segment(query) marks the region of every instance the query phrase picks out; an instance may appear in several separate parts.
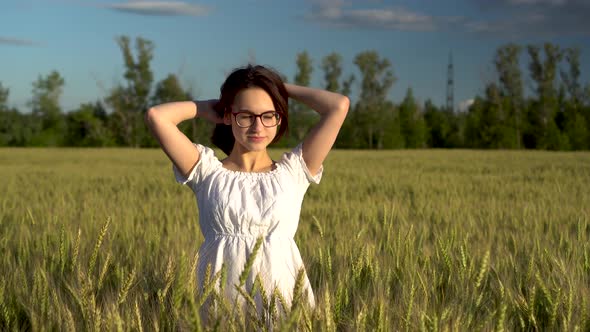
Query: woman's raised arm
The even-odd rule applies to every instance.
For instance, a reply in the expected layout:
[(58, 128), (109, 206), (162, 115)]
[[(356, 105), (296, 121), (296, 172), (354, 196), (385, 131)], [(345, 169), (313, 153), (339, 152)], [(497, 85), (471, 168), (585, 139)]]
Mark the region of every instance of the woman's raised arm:
[(319, 89), (288, 84), (284, 84), (290, 97), (305, 104), (320, 114), (320, 120), (310, 131), (304, 139), (303, 144), (303, 158), (311, 174), (316, 175), (322, 164), (333, 145), (337, 137), (339, 131), (346, 117), (350, 103), (349, 98), (341, 94)]
[(217, 123), (222, 121), (213, 110), (213, 105), (218, 101), (214, 100), (207, 100), (205, 101), (186, 101), (165, 103), (151, 107), (145, 114), (145, 121), (153, 135), (158, 141), (163, 150), (180, 172), (186, 176), (192, 169), (200, 159), (200, 154), (189, 138), (180, 131), (177, 126), (181, 122), (197, 117), (202, 117), (212, 122)]

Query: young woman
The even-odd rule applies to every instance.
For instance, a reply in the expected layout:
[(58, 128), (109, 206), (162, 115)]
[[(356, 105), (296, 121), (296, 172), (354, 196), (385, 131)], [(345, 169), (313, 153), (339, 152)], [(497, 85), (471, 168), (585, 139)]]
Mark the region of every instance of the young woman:
[[(219, 100), (173, 102), (154, 106), (146, 114), (146, 122), (165, 153), (170, 158), (177, 181), (190, 187), (195, 194), (199, 211), (199, 224), (205, 240), (199, 250), (198, 281), (202, 288), (207, 267), (211, 265), (211, 276), (225, 266), (228, 272), (223, 294), (231, 301), (241, 297), (236, 289), (243, 268), (259, 237), (263, 239), (245, 284), (246, 290), (250, 290), (258, 275), (266, 292), (278, 291), (290, 306), (298, 271), (304, 267), (294, 237), (298, 224), (303, 197), (310, 183), (319, 183), (322, 175), (322, 163), (331, 149), (348, 111), (350, 101), (346, 96), (322, 90), (283, 83), (279, 75), (263, 66), (249, 66), (232, 71), (222, 86)], [(302, 102), (319, 113), (320, 119), (300, 144), (277, 161), (273, 161), (267, 151), (267, 146), (281, 137), (288, 126), (288, 97)], [(191, 142), (176, 126), (180, 123), (195, 117), (202, 118), (217, 124), (211, 141), (227, 154), (227, 158), (218, 161), (211, 148)], [(310, 305), (314, 306), (314, 297), (306, 274), (304, 280), (304, 292)], [(259, 294), (255, 299), (260, 312), (261, 298)]]

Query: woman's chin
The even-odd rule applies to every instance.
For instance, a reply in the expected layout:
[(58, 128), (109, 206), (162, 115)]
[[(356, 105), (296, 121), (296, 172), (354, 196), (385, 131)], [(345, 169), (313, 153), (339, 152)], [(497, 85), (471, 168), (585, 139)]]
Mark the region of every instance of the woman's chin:
[(267, 148), (268, 144), (267, 140), (260, 142), (258, 142), (249, 140), (241, 144), (245, 151), (263, 151)]
[(257, 143), (255, 144), (249, 144), (249, 151), (263, 151), (267, 149), (268, 144), (262, 143)]

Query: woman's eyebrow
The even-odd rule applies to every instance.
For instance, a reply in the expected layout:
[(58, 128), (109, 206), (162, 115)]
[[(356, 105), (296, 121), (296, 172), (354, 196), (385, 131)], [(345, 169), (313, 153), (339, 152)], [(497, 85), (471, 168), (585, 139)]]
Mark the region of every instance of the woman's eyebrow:
[[(248, 109), (239, 109), (238, 112), (246, 112), (252, 114), (256, 114), (256, 113)], [(263, 111), (259, 114), (262, 114), (268, 112), (275, 112), (275, 110), (265, 110), (267, 111)]]

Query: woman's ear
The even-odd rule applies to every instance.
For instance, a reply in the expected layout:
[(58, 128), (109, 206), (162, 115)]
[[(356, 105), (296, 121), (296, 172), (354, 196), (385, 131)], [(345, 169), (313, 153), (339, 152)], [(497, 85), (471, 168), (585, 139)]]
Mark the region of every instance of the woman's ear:
[(233, 115), (229, 112), (225, 112), (224, 114), (223, 121), (225, 125), (231, 125), (231, 115)]

